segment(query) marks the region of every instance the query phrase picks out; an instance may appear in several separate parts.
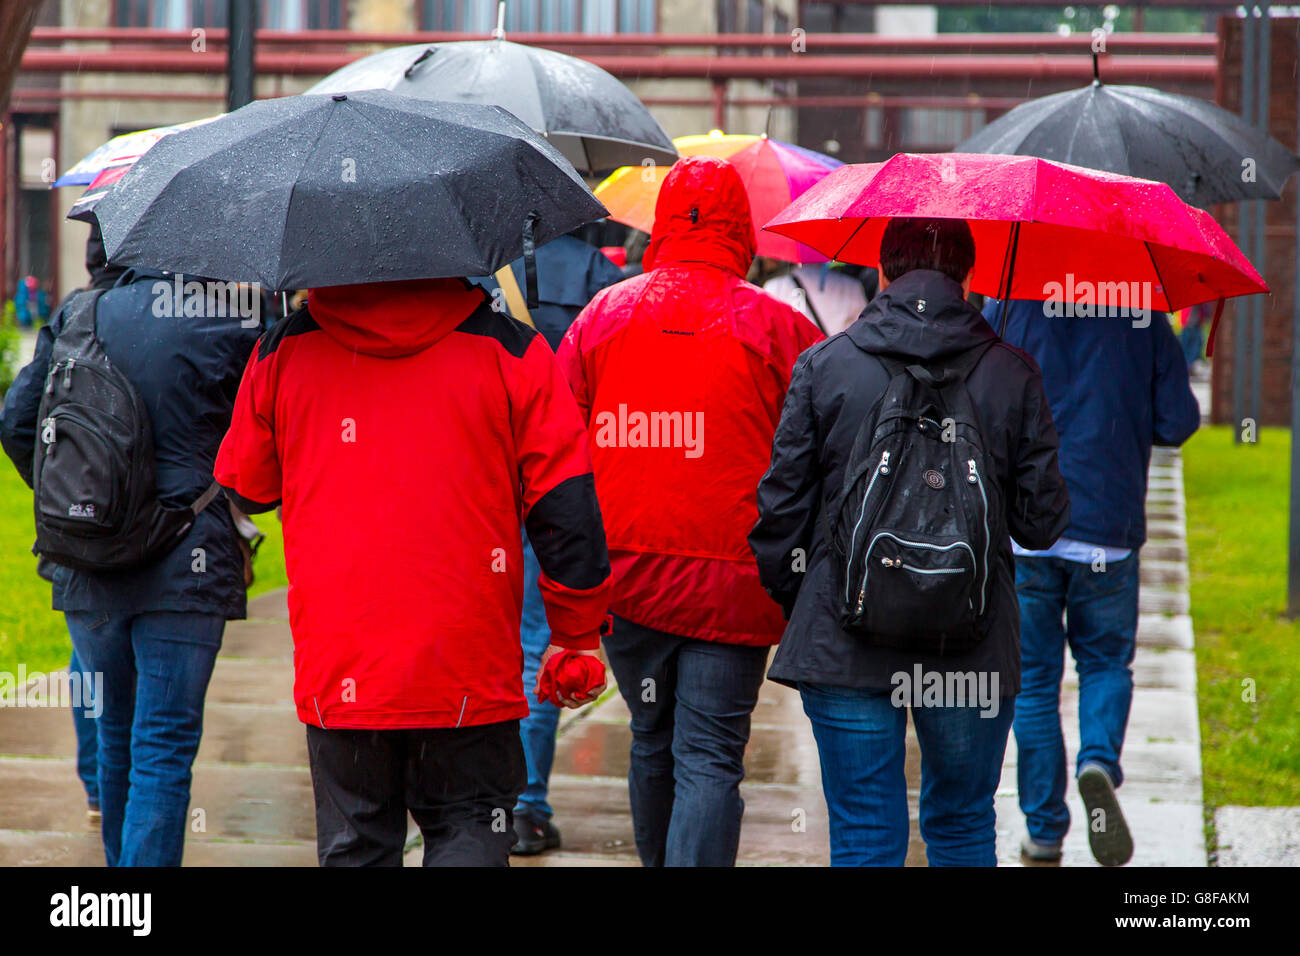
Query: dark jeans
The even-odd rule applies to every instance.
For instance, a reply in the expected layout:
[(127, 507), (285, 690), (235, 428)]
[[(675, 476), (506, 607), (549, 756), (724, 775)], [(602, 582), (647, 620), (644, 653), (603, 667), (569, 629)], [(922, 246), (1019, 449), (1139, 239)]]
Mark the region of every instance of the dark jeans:
[(637, 848), (644, 866), (731, 866), (735, 864), (744, 805), (738, 787), (744, 775), (743, 757), (750, 733), (750, 719), (764, 675), (769, 648), (732, 645), (692, 639), (661, 632), (618, 618), (604, 645), (621, 693), (631, 712), (632, 745), (630, 754), (629, 789)]
[(102, 815), (101, 832), (108, 866), (180, 866), (188, 817), (192, 764), (200, 743), (205, 695), (226, 624), (221, 616), (191, 613), (155, 612), (123, 617), (103, 612), (68, 612), (65, 617), (82, 670), (103, 674), (101, 714), (98, 719), (98, 790)]
[(521, 721), (520, 728), (527, 767), (527, 785), (515, 808), (516, 813), (524, 811), (549, 820), (553, 812), (548, 800), (549, 780), (554, 758), (560, 710), (554, 703), (536, 700), (535, 687), (542, 657), (550, 643), (551, 633), (546, 619), (544, 602), (537, 581), (540, 570), (538, 561), (525, 533), (523, 543), (524, 565), (524, 586), (521, 622), (521, 637), (524, 656), (523, 685), (529, 708), (529, 716)]
[(514, 842), (513, 808), (525, 784), (525, 766), (517, 720), (468, 727), (384, 730), (326, 730), (307, 724), (307, 740), (316, 811), (318, 858), (321, 866), (402, 866), (408, 810), (424, 834), (423, 866), (509, 866), (509, 851)]
[(1071, 821), (1065, 801), (1067, 762), (1060, 718), (1060, 692), (1067, 642), (1076, 661), (1079, 683), (1079, 717), (1080, 747), (1075, 767), (1094, 762), (1104, 767), (1117, 787), (1123, 780), (1120, 759), (1132, 698), (1132, 671), (1138, 615), (1139, 557), (1135, 554), (1096, 573), (1089, 564), (1056, 558), (1017, 557), (1016, 576), (1021, 615), (1022, 687), (1017, 699), (1014, 731), (1017, 739), (1019, 800), (1031, 839), (1041, 843), (1060, 843)]
[(94, 710), (84, 697), (94, 686), (93, 675), (84, 670), (74, 648), (71, 654), (69, 665), (69, 674), (81, 673), (80, 683), (83, 699), (80, 706), (73, 706), (72, 712), (77, 749), (77, 772), (86, 794), (88, 803), (91, 807), (99, 807), (97, 744), (98, 729), (95, 719), (86, 713)]
[[(907, 706), (895, 706), (891, 691), (802, 683), (798, 686), (816, 738), (830, 823), (831, 862), (833, 866), (902, 866), (906, 859), (909, 840), (909, 811), (905, 771)], [(921, 752), (920, 827), (930, 866), (996, 866), (995, 799), (1015, 704), (1009, 697), (986, 711), (976, 706), (915, 706), (911, 711)]]

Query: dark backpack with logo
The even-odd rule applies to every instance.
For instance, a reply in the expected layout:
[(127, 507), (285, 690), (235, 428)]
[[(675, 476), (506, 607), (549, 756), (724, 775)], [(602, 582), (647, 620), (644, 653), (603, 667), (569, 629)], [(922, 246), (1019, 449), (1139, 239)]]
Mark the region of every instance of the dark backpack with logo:
[(215, 482), (188, 508), (167, 508), (158, 501), (155, 480), (155, 456), (150, 419), (140, 397), (126, 376), (113, 366), (94, 332), (99, 290), (75, 295), (65, 307), (63, 326), (55, 340), (39, 410), (33, 468), (37, 553), (58, 564), (90, 572), (124, 570), (140, 566), (173, 549), (188, 532), (197, 514), (213, 500), (220, 489)]
[(942, 653), (969, 649), (983, 638), (993, 565), (1005, 531), (1001, 491), (991, 470), (966, 380), (992, 342), (977, 346), (945, 364), (904, 364), (890, 357), (875, 355), (891, 376), (887, 389), (860, 427), (849, 457), (840, 494), (828, 511), (828, 535), (838, 573), (840, 626), (871, 644)]

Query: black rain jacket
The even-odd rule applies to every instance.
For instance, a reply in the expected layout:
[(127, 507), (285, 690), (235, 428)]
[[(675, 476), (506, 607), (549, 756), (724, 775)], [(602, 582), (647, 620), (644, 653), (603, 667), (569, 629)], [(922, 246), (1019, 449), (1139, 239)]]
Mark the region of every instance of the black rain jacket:
[[(764, 587), (783, 607), (789, 622), (768, 674), (771, 679), (794, 686), (801, 682), (890, 690), (892, 676), (920, 664), (926, 671), (997, 673), (999, 697), (1017, 694), (1020, 682), (1019, 617), (1010, 540), (1003, 541), (993, 561), (988, 634), (973, 650), (942, 655), (868, 646), (839, 627), (835, 568), (830, 563), (821, 511), (840, 496), (844, 468), (860, 425), (887, 386), (890, 376), (876, 356), (881, 354), (921, 362), (942, 362), (996, 336), (977, 309), (965, 301), (960, 286), (941, 272), (918, 270), (905, 274), (876, 297), (853, 326), (804, 352), (796, 365), (774, 440), (771, 464), (758, 489), (759, 519), (749, 537)], [(1000, 342), (986, 352), (966, 381), (1007, 510), (1006, 527), (1026, 548), (1048, 548), (1069, 524), (1069, 494), (1057, 464), (1058, 440), (1038, 368), (1026, 353)]]

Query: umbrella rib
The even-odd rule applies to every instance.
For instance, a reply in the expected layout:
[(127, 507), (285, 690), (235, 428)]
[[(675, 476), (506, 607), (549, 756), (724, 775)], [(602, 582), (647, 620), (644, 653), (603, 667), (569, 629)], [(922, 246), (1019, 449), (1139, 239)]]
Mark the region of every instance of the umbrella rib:
[[(399, 140), (386, 128), (359, 110), (357, 115), (363, 121), (369, 124), (379, 134), (408, 156), (418, 165), (420, 158), (410, 151), (406, 144)], [(459, 202), (454, 202), (459, 216), (459, 225), (464, 236), (472, 239), (472, 233)], [(428, 180), (431, 185), (436, 185), (449, 198), (454, 198), (446, 183), (439, 177)], [(479, 127), (476, 131), (482, 135), (493, 135), (508, 140), (516, 139), (504, 133)], [(512, 115), (502, 108), (498, 108), (508, 115)], [(544, 138), (545, 134), (538, 134)]]
[(1167, 311), (1175, 311), (1168, 286), (1164, 282), (1160, 270), (1155, 258), (1150, 242), (1144, 240), (1143, 244), (1147, 252), (1152, 268), (1155, 273), (1158, 282), (1164, 293)]
[[(289, 215), (297, 188), (303, 172), (314, 155), (319, 144), (328, 126), (333, 110), (331, 109), (323, 118), (315, 138), (310, 146), (304, 153), (304, 158), (292, 182), (284, 211), (284, 228), (281, 233), (281, 240), (276, 262), (274, 275), (277, 283), (284, 278), (280, 265), (284, 261), (285, 243), (288, 236)], [(270, 291), (284, 291), (278, 289), (274, 289)]]

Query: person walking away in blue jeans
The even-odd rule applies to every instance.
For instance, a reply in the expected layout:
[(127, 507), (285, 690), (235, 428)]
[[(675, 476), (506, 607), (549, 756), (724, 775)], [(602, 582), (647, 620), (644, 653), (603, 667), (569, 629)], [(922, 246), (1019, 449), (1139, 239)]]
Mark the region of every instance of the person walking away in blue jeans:
[(745, 538), (756, 511), (755, 490), (770, 454), (772, 437), (797, 355), (822, 337), (803, 315), (743, 279), (755, 256), (754, 226), (743, 183), (731, 164), (711, 157), (685, 157), (670, 170), (658, 195), (654, 231), (643, 258), (644, 272), (599, 293), (573, 324), (556, 354), (587, 422), (597, 490), (613, 567), (613, 629), (603, 644), (631, 718), (629, 792), (637, 850), (645, 866), (734, 866), (743, 814), (744, 752), (770, 646), (781, 638), (780, 610), (764, 594)]
[[(554, 813), (549, 801), (549, 779), (554, 757), (560, 708), (548, 701), (539, 702), (532, 692), (551, 634), (546, 618), (542, 592), (538, 584), (540, 566), (526, 534), (523, 539), (525, 571), (521, 626), (521, 639), (524, 655), (524, 684), (530, 712), (519, 724), (527, 767), (527, 784), (514, 809), (515, 844), (510, 853), (524, 857), (560, 847), (561, 834), (552, 821)], [(600, 250), (581, 238), (581, 229), (538, 247), (536, 255), (538, 306), (513, 317), (535, 327), (554, 351), (578, 314), (597, 292), (623, 279), (622, 273)], [(511, 301), (500, 293), (499, 274), (471, 279), (493, 296), (494, 302)], [(524, 259), (520, 258), (507, 267), (513, 274), (516, 289), (525, 289)]]
[[(1029, 550), (1016, 543), (1016, 586), (1020, 604), (1023, 681), (1016, 705), (1019, 801), (1028, 826), (1021, 853), (1033, 862), (1058, 862), (1071, 818), (1065, 802), (1067, 759), (1059, 712), (1065, 648), (1069, 646), (1078, 673), (1080, 746), (1075, 761), (1075, 779), (1088, 816), (1086, 822), (1092, 854), (1103, 865), (1120, 865), (1132, 858), (1133, 838), (1114, 791), (1123, 781), (1121, 755), (1132, 700), (1139, 589), (1139, 550), (1145, 540), (1145, 493), (1152, 444), (1177, 447), (1187, 440), (1199, 426), (1199, 408), (1190, 387), (1187, 361), (1164, 315), (1105, 308), (1100, 315), (1085, 315), (1067, 305), (1014, 301), (1009, 304), (1005, 339), (1023, 348), (1038, 362), (1061, 440), (1060, 462), (1071, 496), (1071, 522), (1061, 539), (1048, 550)], [(999, 303), (987, 304), (984, 315), (995, 322)]]
[[(76, 743), (76, 770), (87, 799), (87, 814), (89, 822), (97, 826), (101, 819), (99, 796), (97, 748), (98, 729), (93, 699), (84, 695), (93, 694), (95, 675), (83, 668), (74, 646), (69, 659), (69, 674), (80, 674), (79, 683), (83, 697), (80, 706), (73, 706), (72, 713)], [(102, 236), (97, 223), (92, 223), (86, 246), (84, 261), (89, 277), (88, 290), (112, 288), (125, 271), (123, 267), (111, 265), (107, 262)], [(37, 574), (53, 585), (56, 565), (42, 557), (38, 559)], [(45, 327), (38, 334), (38, 340), (52, 337), (52, 332)], [(58, 307), (62, 308), (69, 298), (83, 290), (77, 288)]]
[[(139, 569), (93, 574), (55, 566), (53, 607), (64, 612), (81, 669), (101, 677), (97, 741), (101, 834), (108, 866), (177, 866), (181, 863), (188, 816), (192, 764), (200, 742), (204, 699), (226, 620), (245, 617), (244, 561), (227, 503), (220, 497), (197, 515), (189, 531), (172, 550)], [(150, 417), (156, 454), (156, 487), (161, 502), (170, 507), (188, 507), (211, 485), (215, 455), (229, 422), (240, 377), (260, 331), (254, 318), (227, 314), (226, 302), (207, 299), (175, 310), (170, 277), (129, 269), (96, 302), (96, 334), (111, 362), (129, 378)], [(38, 414), (53, 342), (62, 328), (62, 309), (39, 335), (34, 359), (14, 380), (0, 418), (0, 443), (30, 485)]]
[[(881, 240), (881, 290), (850, 329), (805, 352), (797, 363), (773, 444), (770, 468), (758, 487), (758, 521), (749, 535), (764, 586), (783, 608), (789, 622), (767, 676), (799, 690), (817, 742), (829, 820), (831, 863), (836, 866), (903, 866), (909, 841), (908, 785), (904, 772), (907, 716), (910, 709), (921, 751), (920, 830), (931, 866), (991, 866), (996, 864), (995, 796), (1020, 678), (1012, 553), (1001, 528), (1042, 548), (1050, 545), (1068, 524), (1069, 500), (1057, 464), (1056, 433), (1037, 370), (1023, 353), (1000, 342), (966, 297), (977, 250), (965, 220), (896, 219), (889, 221)], [(845, 601), (845, 556), (827, 541), (827, 530), (842, 509), (846, 470), (861, 428), (878, 420), (873, 412), (897, 372), (918, 379), (961, 369), (988, 471), (980, 485), (975, 460), (955, 463), (956, 476), (933, 469), (908, 477), (909, 438), (892, 461), (871, 462), (864, 472), (909, 481), (887, 499), (918, 503), (899, 518), (944, 528), (948, 509), (963, 505), (952, 496), (959, 481), (1002, 491), (982, 507), (989, 532), (981, 606), (958, 648), (918, 634), (883, 635), (842, 629), (840, 613)], [(876, 602), (883, 613), (899, 613), (906, 600), (924, 609), (922, 583), (941, 573), (868, 547), (864, 573), (891, 575), (897, 600)], [(901, 435), (920, 435), (928, 427), (922, 410), (898, 421)], [(869, 523), (873, 546), (887, 530)], [(895, 541), (909, 538), (910, 527), (890, 531)]]

